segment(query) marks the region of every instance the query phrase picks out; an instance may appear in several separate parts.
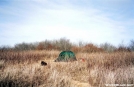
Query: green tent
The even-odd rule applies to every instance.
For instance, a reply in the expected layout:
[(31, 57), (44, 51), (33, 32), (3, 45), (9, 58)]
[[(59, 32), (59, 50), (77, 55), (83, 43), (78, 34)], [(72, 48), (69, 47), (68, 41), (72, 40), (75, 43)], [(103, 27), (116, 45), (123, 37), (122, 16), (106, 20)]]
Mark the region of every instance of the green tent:
[(77, 60), (74, 53), (71, 51), (62, 51), (59, 55), (59, 57), (54, 61), (56, 62), (60, 62), (61, 61), (65, 62), (72, 61), (76, 61)]

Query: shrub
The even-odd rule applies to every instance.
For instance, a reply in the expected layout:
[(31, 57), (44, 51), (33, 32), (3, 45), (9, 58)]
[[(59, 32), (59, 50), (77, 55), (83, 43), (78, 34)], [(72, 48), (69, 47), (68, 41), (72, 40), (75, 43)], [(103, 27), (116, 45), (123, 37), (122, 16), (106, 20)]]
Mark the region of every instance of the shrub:
[(109, 43), (103, 43), (105, 44), (101, 44), (100, 47), (101, 48), (105, 51), (108, 52), (112, 52), (117, 48)]
[(129, 46), (130, 50), (133, 51), (134, 51), (134, 40), (131, 40)]

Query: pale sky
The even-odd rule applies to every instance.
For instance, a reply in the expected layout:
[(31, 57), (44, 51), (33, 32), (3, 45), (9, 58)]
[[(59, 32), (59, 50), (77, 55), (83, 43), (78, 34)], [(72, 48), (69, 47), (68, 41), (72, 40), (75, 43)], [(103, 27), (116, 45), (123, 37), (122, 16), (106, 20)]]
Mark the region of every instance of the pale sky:
[(121, 44), (119, 43), (124, 42), (124, 44), (128, 44), (132, 38), (134, 41), (134, 0), (0, 0), (0, 46), (5, 45), (13, 46), (18, 43), (26, 42), (26, 43), (42, 41), (47, 40), (45, 39), (50, 40), (59, 39), (64, 37), (68, 39), (72, 42), (77, 42), (81, 41), (86, 42), (90, 42), (94, 43), (99, 44), (107, 42), (116, 45)]

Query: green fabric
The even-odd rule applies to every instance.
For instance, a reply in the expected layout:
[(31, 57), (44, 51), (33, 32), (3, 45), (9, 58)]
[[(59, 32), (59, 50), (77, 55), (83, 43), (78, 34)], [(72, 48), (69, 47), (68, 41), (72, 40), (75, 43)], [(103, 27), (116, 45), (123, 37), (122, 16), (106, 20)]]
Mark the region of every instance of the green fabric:
[(65, 62), (69, 61), (73, 61), (77, 60), (74, 53), (71, 51), (62, 51), (59, 55), (59, 57), (55, 60), (56, 62), (59, 61), (65, 61)]

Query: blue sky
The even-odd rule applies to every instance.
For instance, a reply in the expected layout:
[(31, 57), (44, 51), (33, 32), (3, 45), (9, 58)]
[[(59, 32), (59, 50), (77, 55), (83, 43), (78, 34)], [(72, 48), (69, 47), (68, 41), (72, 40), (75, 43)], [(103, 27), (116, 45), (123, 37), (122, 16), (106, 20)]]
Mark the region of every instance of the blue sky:
[(71, 42), (77, 42), (81, 41), (86, 42), (90, 42), (94, 43), (99, 44), (107, 42), (113, 44), (113, 45), (117, 45), (123, 42), (123, 44), (127, 44), (133, 39), (134, 41), (134, 4), (133, 6), (134, 1), (132, 0), (0, 0), (0, 46), (5, 45), (13, 46), (17, 43), (27, 42), (25, 43), (27, 43), (39, 41), (43, 41), (47, 39), (50, 40), (59, 39), (63, 37), (70, 39)]

